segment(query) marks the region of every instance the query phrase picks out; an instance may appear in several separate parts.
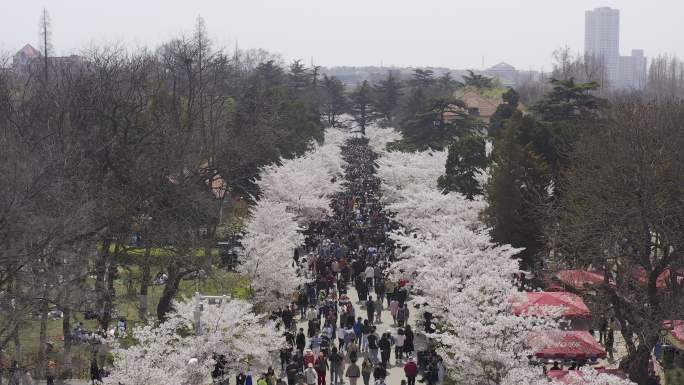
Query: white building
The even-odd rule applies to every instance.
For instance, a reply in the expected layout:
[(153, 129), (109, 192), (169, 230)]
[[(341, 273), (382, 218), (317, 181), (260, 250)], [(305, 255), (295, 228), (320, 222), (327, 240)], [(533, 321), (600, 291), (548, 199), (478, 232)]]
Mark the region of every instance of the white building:
[(632, 50), (631, 56), (620, 56), (619, 69), (619, 75), (618, 88), (625, 89), (639, 90), (644, 88), (646, 84), (647, 65), (647, 61), (643, 50)]
[(607, 77), (610, 84), (617, 85), (619, 80), (619, 64), (620, 60), (619, 47), (619, 10), (607, 7), (604, 7), (585, 12), (585, 54), (601, 58), (606, 67)]
[(621, 89), (642, 89), (645, 85), (647, 66), (647, 61), (643, 50), (633, 50), (631, 56), (620, 56), (619, 43), (620, 18), (619, 10), (606, 7), (592, 9), (585, 12), (585, 54), (599, 58), (605, 64), (607, 77), (610, 87)]
[(514, 86), (517, 82), (518, 72), (514, 67), (507, 63), (501, 62), (485, 70), (485, 74), (491, 77), (499, 80), (503, 86)]

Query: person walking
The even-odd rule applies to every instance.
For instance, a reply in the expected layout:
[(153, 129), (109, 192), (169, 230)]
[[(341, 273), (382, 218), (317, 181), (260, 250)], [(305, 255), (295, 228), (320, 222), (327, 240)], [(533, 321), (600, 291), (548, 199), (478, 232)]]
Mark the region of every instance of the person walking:
[(407, 304), (403, 304), (403, 306), (401, 306), (397, 312), (396, 322), (399, 327), (403, 327), (404, 323), (408, 321), (409, 317), (409, 310)]
[(306, 370), (304, 372), (304, 377), (307, 385), (317, 385), (317, 380), (318, 378), (316, 370), (314, 369), (314, 365), (311, 363), (309, 363)]
[(355, 361), (352, 361), (351, 362), (347, 368), (345, 373), (345, 377), (349, 378), (349, 384), (352, 385), (357, 385), (357, 381), (360, 376), (361, 378), (361, 370)]
[(53, 360), (48, 360), (47, 364), (46, 379), (46, 385), (54, 385), (54, 381), (56, 376), (56, 362)]
[(608, 352), (609, 361), (612, 362), (614, 361), (614, 355), (613, 351), (614, 343), (614, 333), (613, 328), (609, 326), (607, 329), (605, 339), (605, 347), (607, 354)]
[(379, 348), (378, 344), (379, 340), (379, 336), (375, 332), (375, 326), (371, 330), (371, 334), (367, 337), (368, 343), (368, 348), (369, 356), (371, 360), (374, 364), (378, 362), (378, 352)]
[(600, 321), (599, 330), (599, 342), (600, 344), (604, 344), (606, 333), (608, 326), (608, 322), (606, 318), (602, 317)]
[(395, 299), (397, 298), (393, 298), (390, 302), (389, 305), (389, 309), (395, 325), (397, 324), (397, 315), (399, 308), (399, 302)]
[(301, 367), (298, 364), (295, 360), (292, 360), (287, 366), (285, 370), (288, 385), (295, 385), (296, 383), (297, 375), (299, 372)]
[(96, 358), (92, 358), (90, 367), (90, 371), (91, 383), (94, 385), (101, 382), (102, 381), (100, 369), (97, 362)]
[(366, 301), (367, 319), (369, 320), (370, 324), (374, 324), (375, 307), (375, 303), (372, 296), (368, 296), (368, 301)]
[(437, 384), (439, 385), (443, 385), (446, 371), (443, 361), (442, 357), (438, 357), (437, 360), (436, 364), (437, 374)]
[(364, 320), (364, 322), (362, 328), (362, 332), (361, 343), (360, 348), (362, 352), (367, 352), (369, 351), (368, 342), (368, 338), (372, 331), (372, 328), (368, 320)]
[(418, 373), (418, 367), (413, 357), (410, 357), (404, 366), (404, 373), (406, 377), (408, 384), (406, 385), (415, 385), (416, 378)]
[(412, 331), (411, 325), (407, 325), (405, 329), (404, 330), (405, 339), (402, 351), (403, 351), (404, 354), (408, 355), (412, 355), (415, 350), (414, 343), (414, 335)]
[(362, 363), (361, 371), (364, 385), (369, 385), (370, 377), (373, 371), (374, 367), (374, 366), (372, 362), (368, 356), (366, 355), (363, 362)]
[(399, 362), (403, 359), (403, 347), (405, 343), (406, 337), (402, 328), (399, 328), (394, 336), (395, 350), (395, 359), (398, 363)]
[(378, 297), (374, 304), (374, 306), (376, 314), (375, 318), (376, 322), (376, 324), (382, 324), (381, 315), (383, 308), (383, 299), (379, 297)]
[(391, 348), (391, 341), (388, 333), (384, 333), (378, 342), (378, 346), (380, 350), (381, 357), (381, 361), (383, 366), (387, 367), (390, 358)]
[(306, 346), (306, 337), (304, 333), (304, 329), (300, 327), (299, 331), (296, 336), (296, 347), (299, 352), (303, 353), (304, 350)]
[(341, 377), (342, 373), (340, 371), (340, 364), (343, 359), (342, 355), (338, 353), (337, 347), (332, 347), (331, 352), (329, 358), (330, 364), (329, 366), (331, 375), (330, 376), (330, 384), (335, 385), (341, 382)]
[(380, 382), (384, 382), (384, 381), (387, 376), (387, 372), (385, 366), (381, 363), (377, 363), (374, 368), (373, 372), (373, 376), (376, 383)]
[(316, 361), (315, 365), (317, 377), (317, 385), (326, 385), (326, 374), (329, 368), (328, 362), (324, 354), (320, 353)]

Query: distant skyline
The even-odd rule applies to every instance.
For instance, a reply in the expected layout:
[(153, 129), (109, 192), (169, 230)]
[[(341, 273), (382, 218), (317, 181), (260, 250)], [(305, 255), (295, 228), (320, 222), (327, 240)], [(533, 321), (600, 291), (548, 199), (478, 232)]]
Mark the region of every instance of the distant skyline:
[(425, 0), (420, 2), (405, 0), (350, 0), (334, 2), (326, 0), (184, 0), (121, 0), (113, 1), (91, 0), (4, 0), (0, 6), (0, 52), (11, 55), (28, 42), (38, 48), (38, 22), (42, 8), (47, 8), (52, 20), (52, 41), (56, 55), (70, 54), (92, 45), (103, 45), (121, 42), (130, 47), (145, 46), (154, 47), (183, 33), (190, 34), (198, 14), (204, 18), (210, 35), (216, 45), (232, 49), (237, 41), (240, 48), (262, 48), (282, 55), (285, 60), (302, 59), (308, 64), (312, 56), (316, 64), (327, 66), (349, 65), (422, 66), (448, 67), (454, 69), (481, 68), (484, 56), (485, 68), (504, 61), (521, 70), (550, 70), (554, 50), (566, 45), (578, 53), (584, 50), (584, 11), (607, 5), (621, 10), (621, 47), (643, 48), (649, 59), (660, 53), (684, 55), (682, 40), (684, 25), (681, 21), (684, 3), (673, 0), (659, 0), (655, 3), (641, 0), (551, 0), (480, 0), (476, 2), (463, 2), (456, 0)]

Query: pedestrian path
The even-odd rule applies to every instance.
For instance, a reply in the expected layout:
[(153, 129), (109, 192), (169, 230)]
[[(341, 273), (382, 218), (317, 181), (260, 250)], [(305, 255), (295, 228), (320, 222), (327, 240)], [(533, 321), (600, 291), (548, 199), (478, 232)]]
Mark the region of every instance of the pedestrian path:
[[(401, 362), (394, 361), (394, 353), (393, 351), (387, 368), (388, 376), (385, 381), (385, 385), (401, 385), (401, 380), (405, 379), (403, 368), (406, 359)], [(426, 339), (422, 333), (417, 333), (418, 329), (416, 323), (418, 310), (411, 308), (409, 316), (409, 323), (416, 332), (416, 337), (415, 342), (417, 352), (426, 347)], [(381, 323), (376, 325), (379, 334), (390, 330), (394, 335), (398, 327), (394, 326), (390, 311), (386, 309), (381, 312)], [(348, 291), (349, 296), (357, 310), (357, 314), (361, 315), (365, 314), (365, 308), (361, 306), (357, 292), (352, 286)], [(302, 328), (307, 331), (307, 320), (298, 319), (297, 328)], [(346, 378), (344, 378), (345, 384), (349, 384)], [(361, 385), (361, 381), (356, 385)], [(361, 362), (360, 358), (357, 363)]]

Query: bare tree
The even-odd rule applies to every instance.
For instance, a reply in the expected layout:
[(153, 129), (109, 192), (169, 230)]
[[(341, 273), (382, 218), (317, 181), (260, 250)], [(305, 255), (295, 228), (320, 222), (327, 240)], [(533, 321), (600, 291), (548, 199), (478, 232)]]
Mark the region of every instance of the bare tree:
[(605, 282), (596, 293), (585, 294), (590, 302), (605, 304), (604, 313), (614, 313), (621, 324), (629, 355), (620, 365), (628, 371), (632, 380), (643, 384), (648, 373), (648, 362), (652, 348), (664, 332), (664, 321), (680, 319), (684, 314), (684, 260), (681, 256), (684, 237), (684, 207), (680, 194), (684, 186), (684, 159), (680, 150), (684, 143), (684, 133), (680, 127), (684, 117), (684, 104), (680, 101), (645, 101), (637, 99), (618, 99), (607, 113), (608, 120), (585, 132), (586, 136), (579, 142), (572, 158), (572, 165), (563, 182), (564, 195), (559, 199), (559, 248), (567, 265), (583, 268), (591, 267), (604, 273)]

